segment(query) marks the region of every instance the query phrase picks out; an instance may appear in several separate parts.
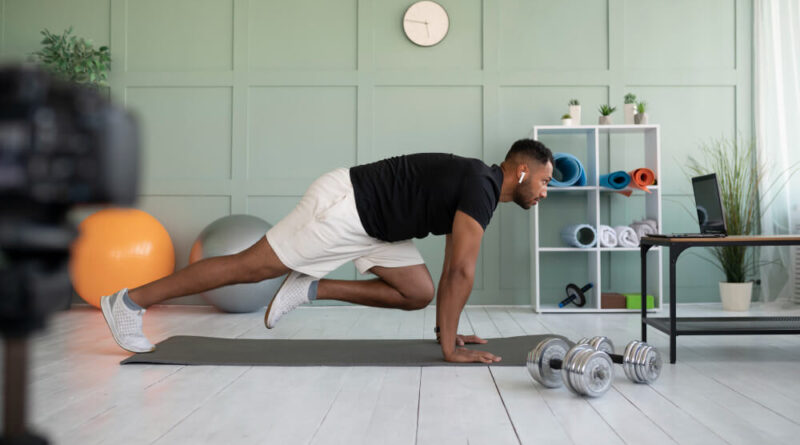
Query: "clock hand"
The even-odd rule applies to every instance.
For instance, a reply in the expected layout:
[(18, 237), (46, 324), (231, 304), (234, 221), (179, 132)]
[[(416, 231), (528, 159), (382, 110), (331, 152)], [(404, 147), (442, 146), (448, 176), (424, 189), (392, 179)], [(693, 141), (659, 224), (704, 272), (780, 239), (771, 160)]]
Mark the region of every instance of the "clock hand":
[(427, 22), (426, 21), (422, 21), (409, 19), (405, 19), (405, 21), (416, 23), (426, 24), (427, 26)]

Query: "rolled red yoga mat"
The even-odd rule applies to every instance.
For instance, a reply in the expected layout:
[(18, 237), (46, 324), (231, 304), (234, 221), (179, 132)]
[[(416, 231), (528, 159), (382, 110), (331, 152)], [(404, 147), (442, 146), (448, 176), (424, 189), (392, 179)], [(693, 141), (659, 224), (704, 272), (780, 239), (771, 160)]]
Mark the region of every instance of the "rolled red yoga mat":
[(650, 192), (646, 187), (655, 184), (655, 176), (654, 172), (650, 169), (646, 168), (639, 168), (628, 172), (631, 177), (631, 181), (628, 186), (638, 188), (645, 191)]

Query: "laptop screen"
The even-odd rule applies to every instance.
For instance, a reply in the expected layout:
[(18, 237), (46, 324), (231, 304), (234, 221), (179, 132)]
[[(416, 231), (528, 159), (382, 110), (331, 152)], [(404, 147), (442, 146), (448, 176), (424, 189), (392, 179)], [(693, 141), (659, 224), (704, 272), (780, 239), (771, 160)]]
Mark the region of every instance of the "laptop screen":
[(727, 234), (726, 226), (716, 174), (711, 174), (692, 178), (692, 182), (699, 224), (701, 233), (720, 233)]

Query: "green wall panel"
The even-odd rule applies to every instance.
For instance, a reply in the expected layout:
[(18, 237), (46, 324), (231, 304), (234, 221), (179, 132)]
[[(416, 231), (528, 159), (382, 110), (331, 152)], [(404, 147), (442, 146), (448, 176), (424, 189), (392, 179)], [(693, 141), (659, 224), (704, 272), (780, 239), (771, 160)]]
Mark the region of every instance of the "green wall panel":
[(233, 15), (233, 0), (173, 0), (166, 2), (159, 0), (126, 1), (126, 17), (127, 71), (212, 71), (232, 69)]
[(394, 155), (421, 152), (448, 152), (460, 155), (482, 158), (482, 98), (481, 89), (477, 87), (430, 87), (376, 87), (374, 94), (374, 159), (380, 159)]
[(255, 70), (314, 69), (332, 69), (351, 70), (357, 67), (356, 39), (357, 35), (357, 0), (318, 1), (314, 0), (295, 0), (284, 2), (260, 0), (251, 2), (249, 6), (248, 23), (249, 34), (248, 41), (250, 67)]
[(607, 1), (593, 0), (558, 1), (546, 0), (501, 0), (499, 4), (500, 22), (499, 27), (500, 33), (498, 49), (499, 64), (501, 69), (514, 70), (533, 70), (550, 69), (562, 71), (575, 70), (605, 70), (608, 66), (608, 10)]
[(270, 178), (274, 179), (303, 178), (309, 183), (321, 174), (340, 167), (350, 167), (356, 163), (356, 103), (356, 89), (352, 87), (266, 87), (249, 89), (248, 138), (249, 143), (248, 176), (252, 178)]
[(735, 68), (736, 16), (735, 0), (673, 0), (666, 2), (662, 0), (626, 0), (624, 17), (625, 39), (625, 67), (631, 69), (684, 69)]
[(4, 0), (3, 5), (3, 35), (2, 58), (6, 60), (23, 60), (31, 53), (40, 49), (40, 42), (43, 37), (39, 32), (46, 28), (51, 32), (58, 35), (71, 26), (74, 28), (73, 35), (77, 35), (92, 41), (96, 47), (108, 45), (110, 40), (110, 0), (74, 0), (66, 1), (44, 0)]
[[(251, 213), (275, 223), (293, 208), (314, 178), (327, 171), (405, 153), (440, 151), (481, 158), (489, 164), (499, 163), (513, 141), (531, 134), (532, 125), (557, 124), (572, 97), (583, 102), (583, 124), (597, 123), (597, 106), (607, 102), (619, 108), (614, 122), (622, 122), (622, 97), (631, 91), (649, 103), (650, 122), (661, 124), (664, 231), (694, 231), (696, 224), (680, 205), (691, 208), (689, 181), (682, 168), (701, 143), (723, 135), (752, 134), (751, 0), (664, 1), (652, 0), (441, 0), (452, 22), (448, 36), (438, 45), (426, 49), (412, 44), (402, 33), (402, 15), (413, 0), (302, 0), (287, 2), (260, 0), (26, 0), (4, 0), (1, 7), (0, 59), (16, 59), (38, 49), (42, 27), (58, 32), (73, 24), (77, 35), (111, 46), (113, 63), (110, 81), (112, 97), (133, 109), (142, 123), (143, 163), (140, 205), (164, 222), (174, 239), (180, 266), (199, 231), (215, 219), (229, 213)], [(500, 204), (484, 237), (471, 304), (530, 304), (530, 213), (512, 204)], [(680, 301), (716, 301), (719, 271), (699, 257), (686, 255), (678, 265)], [(553, 194), (541, 207), (543, 245), (560, 245), (558, 230), (561, 224), (585, 218), (585, 197)], [(561, 297), (565, 282), (582, 280), (587, 273), (585, 255), (545, 254), (545, 302)], [(641, 140), (628, 136), (601, 139), (600, 170), (635, 168)], [(638, 283), (635, 254), (603, 254), (604, 279), (623, 290)], [(626, 223), (643, 216), (643, 199), (603, 194), (600, 211), (604, 222)], [(436, 282), (441, 272), (444, 237), (415, 240)], [(541, 138), (553, 149), (586, 156), (586, 137)], [(333, 278), (363, 279), (350, 264), (330, 274)]]
[(210, 179), (231, 178), (231, 112), (232, 106), (231, 89), (223, 87), (207, 88), (132, 87), (127, 89), (127, 106), (139, 117), (142, 143), (142, 166), (143, 180), (154, 179)]

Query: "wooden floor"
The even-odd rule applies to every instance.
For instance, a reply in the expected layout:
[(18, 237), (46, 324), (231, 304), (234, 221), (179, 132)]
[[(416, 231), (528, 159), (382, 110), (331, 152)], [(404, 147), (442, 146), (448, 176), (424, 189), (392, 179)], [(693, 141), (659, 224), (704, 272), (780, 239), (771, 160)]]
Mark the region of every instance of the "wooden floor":
[[(47, 331), (38, 335), (32, 345), (30, 416), (32, 425), (56, 444), (433, 444), (753, 444), (800, 443), (800, 336), (724, 336), (679, 338), (678, 364), (665, 366), (661, 379), (651, 386), (630, 383), (619, 369), (612, 389), (600, 399), (577, 398), (565, 389), (545, 389), (534, 383), (524, 367), (282, 367), (118, 365), (128, 355), (115, 345), (98, 310), (76, 308), (55, 315)], [(307, 307), (288, 314), (274, 331), (263, 328), (263, 314), (221, 314), (208, 307), (164, 306), (151, 308), (145, 315), (145, 332), (154, 343), (176, 334), (247, 338), (433, 338), (434, 307), (412, 312), (354, 307)], [(460, 320), (460, 333), (473, 333), (487, 338), (556, 332), (573, 338), (603, 334), (612, 338), (618, 348), (639, 335), (639, 318), (634, 314), (536, 314), (524, 307), (468, 307)], [(720, 315), (718, 305), (681, 305), (679, 315)], [(650, 341), (667, 357), (667, 336), (650, 328)], [(800, 310), (790, 309), (779, 313), (798, 315)]]

